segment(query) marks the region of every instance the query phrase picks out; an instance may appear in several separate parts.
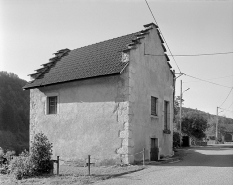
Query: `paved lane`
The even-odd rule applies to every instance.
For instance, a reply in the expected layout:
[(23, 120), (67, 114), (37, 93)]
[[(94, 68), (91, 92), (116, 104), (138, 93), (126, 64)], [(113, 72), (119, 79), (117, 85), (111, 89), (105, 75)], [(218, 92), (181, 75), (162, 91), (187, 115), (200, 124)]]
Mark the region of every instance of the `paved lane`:
[(185, 151), (186, 154), (183, 161), (178, 162), (170, 164), (165, 164), (157, 166), (149, 166), (145, 170), (111, 179), (96, 183), (96, 185), (233, 185), (233, 145), (216, 145), (212, 146), (191, 148), (190, 148)]

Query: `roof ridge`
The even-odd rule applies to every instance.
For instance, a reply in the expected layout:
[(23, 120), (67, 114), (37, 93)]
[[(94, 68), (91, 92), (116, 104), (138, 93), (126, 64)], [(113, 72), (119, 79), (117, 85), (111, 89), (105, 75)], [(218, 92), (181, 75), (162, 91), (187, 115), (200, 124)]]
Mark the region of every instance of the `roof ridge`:
[(93, 46), (94, 45), (103, 43), (109, 41), (116, 39), (118, 39), (122, 37), (124, 37), (135, 34), (135, 38), (136, 36), (136, 34), (141, 32), (140, 31), (133, 33), (120, 36), (110, 39), (98, 42), (84, 46), (71, 50), (72, 51), (80, 49), (87, 47)]

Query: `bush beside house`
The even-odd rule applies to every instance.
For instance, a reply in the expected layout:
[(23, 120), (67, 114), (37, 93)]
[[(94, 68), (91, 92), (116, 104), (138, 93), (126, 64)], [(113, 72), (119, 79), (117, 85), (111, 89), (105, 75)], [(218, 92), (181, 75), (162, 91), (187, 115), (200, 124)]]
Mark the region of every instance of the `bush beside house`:
[(34, 140), (32, 143), (30, 153), (25, 150), (18, 156), (14, 156), (12, 160), (10, 161), (9, 165), (5, 165), (5, 172), (9, 173), (13, 178), (20, 179), (27, 177), (35, 176), (43, 174), (48, 173), (53, 169), (53, 166), (51, 162), (52, 148), (52, 143), (50, 143), (47, 137), (42, 133), (39, 133), (35, 135)]

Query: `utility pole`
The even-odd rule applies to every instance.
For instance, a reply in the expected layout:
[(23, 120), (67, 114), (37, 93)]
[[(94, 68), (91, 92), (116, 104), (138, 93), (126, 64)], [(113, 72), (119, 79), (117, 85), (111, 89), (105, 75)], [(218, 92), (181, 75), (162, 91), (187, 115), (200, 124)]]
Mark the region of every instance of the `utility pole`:
[(189, 90), (191, 88), (189, 88), (185, 90), (184, 91), (184, 92), (182, 92), (182, 81), (181, 79), (181, 83), (180, 98), (180, 117), (179, 115), (180, 119), (180, 148), (182, 144), (182, 104), (183, 94), (185, 92)]
[(182, 81), (181, 79), (181, 84), (180, 97), (180, 148), (182, 145), (182, 134), (181, 136), (182, 128)]
[(218, 137), (218, 108), (220, 107), (217, 107), (217, 111), (216, 114), (217, 112), (216, 117), (216, 137), (215, 135), (216, 138), (215, 140), (216, 142), (217, 145)]

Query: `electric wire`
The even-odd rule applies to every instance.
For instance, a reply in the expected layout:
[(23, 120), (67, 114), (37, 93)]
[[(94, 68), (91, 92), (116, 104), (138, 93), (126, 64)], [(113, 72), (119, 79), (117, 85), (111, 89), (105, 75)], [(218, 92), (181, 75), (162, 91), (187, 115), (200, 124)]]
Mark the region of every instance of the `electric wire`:
[[(172, 53), (164, 37), (160, 28), (159, 28), (161, 35), (164, 41), (165, 42), (168, 49), (171, 54), (172, 57), (180, 73), (181, 73), (181, 71)], [(152, 16), (156, 24), (158, 25), (157, 21), (156, 20), (150, 7), (147, 1), (148, 0), (145, 0), (146, 4), (147, 4), (148, 8), (149, 9)]]
[(221, 107), (225, 102), (229, 96), (231, 92), (233, 89), (233, 87), (232, 87), (225, 100), (224, 101), (219, 107)]
[(226, 111), (233, 112), (233, 111), (221, 108), (220, 106), (219, 108)]
[(197, 79), (201, 81), (202, 81), (216, 85), (228, 88), (233, 88), (233, 87), (226, 86), (212, 82), (198, 78), (184, 73), (183, 74), (192, 78)]
[[(205, 79), (206, 80), (220, 79), (230, 77), (232, 77), (233, 75), (228, 75), (230, 76), (216, 77), (218, 78)], [(182, 82), (185, 83), (198, 82), (200, 81), (188, 81), (186, 82)]]
[[(207, 56), (216, 55), (220, 55), (233, 54), (233, 52), (221, 52), (223, 53), (219, 52), (221, 53), (208, 53), (194, 54), (178, 54), (166, 55), (169, 56), (184, 57), (190, 57), (195, 56), (193, 57), (200, 56)], [(152, 55), (155, 56), (165, 56), (163, 55)]]
[(230, 106), (229, 105), (228, 109), (233, 105), (233, 101)]

